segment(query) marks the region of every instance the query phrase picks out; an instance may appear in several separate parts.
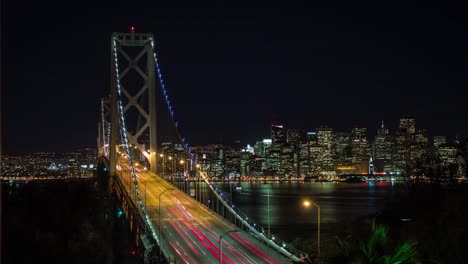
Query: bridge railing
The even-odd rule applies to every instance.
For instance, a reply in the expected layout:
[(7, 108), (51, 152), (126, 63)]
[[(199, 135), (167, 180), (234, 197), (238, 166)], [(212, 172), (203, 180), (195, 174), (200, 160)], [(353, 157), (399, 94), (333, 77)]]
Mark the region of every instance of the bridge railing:
[(290, 246), (289, 244), (281, 240), (277, 237), (271, 234), (267, 234), (264, 228), (259, 225), (249, 217), (229, 200), (226, 195), (224, 195), (220, 188), (214, 187), (214, 183), (210, 182), (205, 172), (198, 170), (197, 172), (202, 178), (216, 198), (221, 202), (226, 209), (234, 215), (237, 220), (235, 224), (240, 223), (240, 227), (248, 231), (255, 237), (269, 246), (273, 248), (290, 259), (295, 262), (302, 262), (306, 257), (307, 259), (307, 254)]

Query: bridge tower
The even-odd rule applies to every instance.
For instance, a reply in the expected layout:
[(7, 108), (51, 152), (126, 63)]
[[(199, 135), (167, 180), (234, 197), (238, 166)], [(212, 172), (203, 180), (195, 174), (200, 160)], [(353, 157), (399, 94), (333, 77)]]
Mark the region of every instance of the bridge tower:
[[(137, 33), (132, 25), (130, 33), (113, 33), (111, 44), (111, 58), (110, 121), (111, 125), (109, 150), (110, 160), (110, 171), (111, 175), (115, 174), (117, 159), (116, 147), (123, 143), (120, 130), (128, 134), (128, 143), (141, 152), (140, 156), (145, 157), (149, 163), (151, 171), (155, 173), (157, 168), (156, 157), (157, 146), (156, 119), (156, 68), (152, 44), (153, 34), (147, 34)], [(122, 121), (120, 113), (125, 115), (125, 120), (136, 120), (133, 124), (127, 123), (126, 127), (122, 127)]]

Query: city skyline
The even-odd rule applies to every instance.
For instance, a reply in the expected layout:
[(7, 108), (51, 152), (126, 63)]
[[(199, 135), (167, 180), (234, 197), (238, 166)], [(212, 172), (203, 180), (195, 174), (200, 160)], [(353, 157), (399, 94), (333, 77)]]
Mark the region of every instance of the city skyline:
[[(388, 127), (397, 127), (397, 120), (403, 113), (411, 113), (417, 118), (419, 127), (429, 129), (433, 135), (466, 135), (468, 130), (465, 120), (466, 74), (466, 38), (463, 34), (463, 18), (448, 6), (436, 5), (396, 4), (392, 7), (326, 6), (301, 6), (253, 5), (247, 10), (222, 4), (201, 6), (177, 6), (167, 3), (150, 4), (143, 13), (138, 4), (112, 3), (83, 3), (70, 9), (58, 3), (28, 3), (31, 8), (24, 10), (25, 3), (12, 2), (6, 5), (4, 24), (4, 72), (3, 77), (4, 149), (6, 153), (23, 153), (39, 151), (69, 151), (75, 148), (96, 146), (99, 98), (106, 95), (109, 85), (110, 31), (127, 32), (132, 24), (138, 32), (154, 32), (161, 66), (182, 132), (192, 145), (234, 141), (249, 142), (269, 134), (269, 124), (273, 116), (279, 116), (291, 128), (313, 128), (325, 125), (341, 131), (356, 125), (368, 128), (368, 132), (376, 131), (381, 120), (385, 120)], [(28, 41), (22, 41), (27, 31)]]

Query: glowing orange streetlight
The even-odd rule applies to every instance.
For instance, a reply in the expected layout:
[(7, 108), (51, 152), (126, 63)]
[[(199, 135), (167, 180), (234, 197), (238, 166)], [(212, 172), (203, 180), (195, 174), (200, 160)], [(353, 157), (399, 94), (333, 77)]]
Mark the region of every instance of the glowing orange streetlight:
[(318, 209), (318, 215), (317, 213), (318, 221), (318, 231), (317, 235), (318, 245), (318, 257), (320, 257), (320, 207), (316, 202), (307, 200), (304, 200), (303, 202), (303, 206), (307, 208), (311, 206), (316, 206)]

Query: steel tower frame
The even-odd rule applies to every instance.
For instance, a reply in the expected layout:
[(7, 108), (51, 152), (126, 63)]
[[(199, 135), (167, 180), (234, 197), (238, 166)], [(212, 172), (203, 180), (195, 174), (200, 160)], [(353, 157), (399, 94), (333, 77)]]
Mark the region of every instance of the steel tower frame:
[[(117, 90), (117, 85), (120, 85), (122, 93), (129, 101), (123, 107), (124, 114), (133, 106), (137, 109), (139, 116), (145, 120), (144, 124), (132, 135), (128, 132), (129, 143), (137, 147), (148, 160), (150, 164), (150, 171), (156, 174), (157, 170), (156, 154), (157, 150), (156, 105), (156, 68), (152, 44), (153, 34), (149, 33), (135, 33), (134, 27), (129, 33), (112, 33), (111, 68), (111, 83), (110, 104), (111, 128), (110, 145), (109, 149), (110, 153), (110, 170), (111, 174), (115, 173), (115, 167), (117, 163), (116, 146), (121, 145), (120, 134), (121, 123), (119, 116), (118, 103), (120, 99)], [(125, 76), (132, 69), (136, 71), (140, 77), (144, 80), (144, 85), (138, 89), (135, 95), (131, 95), (126, 88), (121, 85), (121, 81)], [(138, 141), (138, 137), (147, 129), (149, 130), (149, 149), (144, 149)], [(117, 56), (121, 55), (129, 63), (125, 69), (118, 69), (118, 59), (113, 49), (116, 42)], [(125, 51), (125, 47), (140, 47), (141, 49), (137, 56), (131, 58)], [(147, 107), (146, 111), (139, 100), (146, 90), (148, 90)], [(146, 69), (142, 70), (137, 63), (146, 55), (147, 58), (146, 63)], [(117, 69), (119, 72), (118, 76), (115, 74)]]

